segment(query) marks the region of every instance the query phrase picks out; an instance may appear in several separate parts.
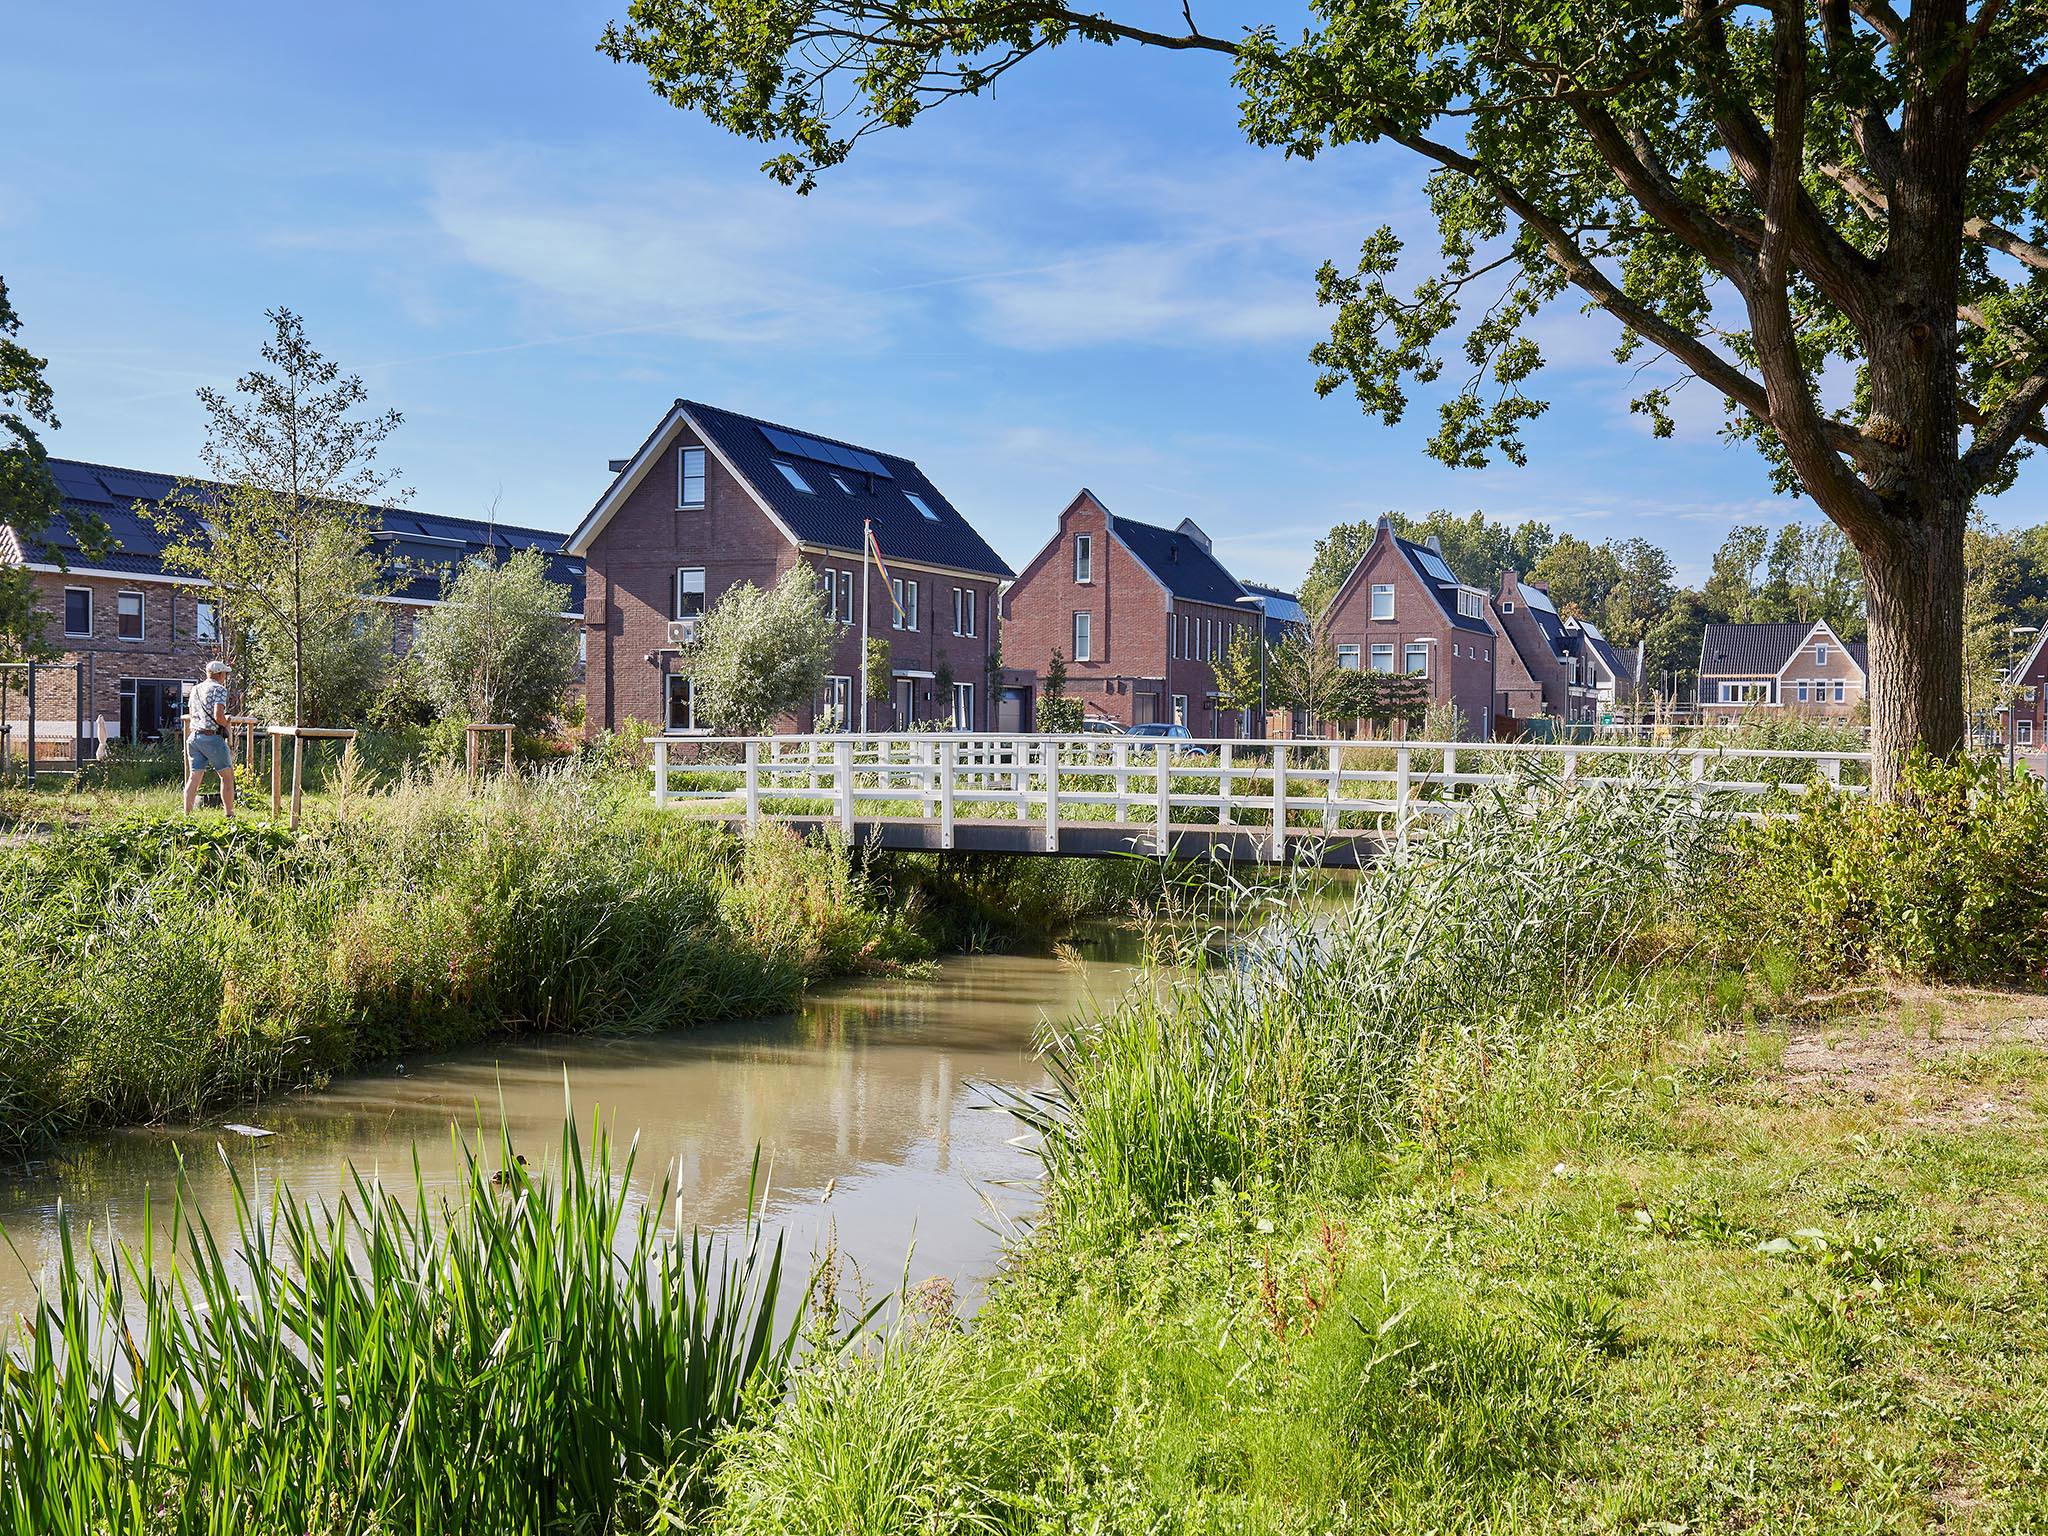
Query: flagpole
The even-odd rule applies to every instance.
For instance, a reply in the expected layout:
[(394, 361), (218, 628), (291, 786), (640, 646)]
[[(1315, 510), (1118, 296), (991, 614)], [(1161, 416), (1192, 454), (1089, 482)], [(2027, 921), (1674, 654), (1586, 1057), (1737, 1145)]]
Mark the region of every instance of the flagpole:
[(859, 693), (859, 730), (864, 736), (868, 730), (868, 679), (866, 675), (869, 645), (869, 592), (872, 567), (873, 541), (870, 520), (863, 519), (863, 566), (860, 651), (857, 663), (856, 687)]

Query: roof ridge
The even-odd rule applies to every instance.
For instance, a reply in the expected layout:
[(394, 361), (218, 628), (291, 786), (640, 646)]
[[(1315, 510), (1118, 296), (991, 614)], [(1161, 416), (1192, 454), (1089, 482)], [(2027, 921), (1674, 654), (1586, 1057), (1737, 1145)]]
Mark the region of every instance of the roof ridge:
[(823, 443), (872, 454), (879, 458), (894, 459), (900, 462), (915, 465), (915, 460), (850, 440), (831, 438), (806, 427), (801, 427), (702, 401), (682, 398), (677, 402), (688, 410), (707, 410), (748, 422), (758, 427), (772, 428), (797, 436), (807, 437)]

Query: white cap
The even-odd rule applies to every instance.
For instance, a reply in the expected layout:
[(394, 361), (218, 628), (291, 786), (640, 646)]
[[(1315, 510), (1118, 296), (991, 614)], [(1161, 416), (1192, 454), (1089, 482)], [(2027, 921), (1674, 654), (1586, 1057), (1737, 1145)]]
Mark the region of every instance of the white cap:
[(230, 671), (229, 663), (222, 659), (216, 658), (207, 662), (205, 670), (208, 677), (223, 677), (228, 675)]

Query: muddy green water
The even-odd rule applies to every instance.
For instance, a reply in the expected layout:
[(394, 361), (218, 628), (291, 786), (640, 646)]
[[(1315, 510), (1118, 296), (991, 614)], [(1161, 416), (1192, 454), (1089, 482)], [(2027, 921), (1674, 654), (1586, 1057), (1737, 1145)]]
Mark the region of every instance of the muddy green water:
[[(934, 981), (872, 981), (820, 990), (796, 1014), (626, 1039), (546, 1038), (406, 1062), (337, 1081), (325, 1090), (225, 1113), (208, 1125), (126, 1131), (77, 1143), (25, 1167), (0, 1168), (0, 1255), (0, 1320), (31, 1307), (57, 1252), (60, 1203), (77, 1234), (90, 1222), (92, 1242), (136, 1241), (146, 1196), (162, 1207), (174, 1191), (182, 1162), (189, 1192), (219, 1232), (231, 1225), (230, 1184), (223, 1153), (263, 1198), (281, 1182), (298, 1195), (333, 1200), (353, 1167), (410, 1187), (415, 1154), (431, 1187), (450, 1187), (459, 1170), (450, 1130), (509, 1127), (515, 1145), (537, 1163), (558, 1148), (567, 1092), (582, 1128), (600, 1115), (620, 1145), (639, 1137), (635, 1184), (650, 1194), (666, 1171), (679, 1197), (673, 1215), (682, 1225), (729, 1230), (743, 1221), (756, 1145), (773, 1176), (766, 1221), (785, 1234), (800, 1268), (829, 1239), (877, 1294), (931, 1274), (952, 1278), (968, 1305), (999, 1259), (1007, 1225), (1030, 1212), (1035, 1163), (1012, 1116), (990, 1105), (995, 1095), (1044, 1083), (1032, 1040), (1040, 1023), (1127, 988), (1136, 956), (1129, 942), (1100, 934), (1068, 956), (970, 956), (945, 961)], [(272, 1131), (256, 1141), (223, 1130), (229, 1120)]]

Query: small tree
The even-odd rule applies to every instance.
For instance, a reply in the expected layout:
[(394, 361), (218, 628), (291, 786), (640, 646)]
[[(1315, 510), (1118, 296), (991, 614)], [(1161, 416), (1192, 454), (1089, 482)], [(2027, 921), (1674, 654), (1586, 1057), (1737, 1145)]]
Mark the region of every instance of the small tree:
[(761, 735), (776, 717), (792, 712), (817, 697), (829, 668), (840, 629), (820, 606), (815, 575), (799, 567), (788, 572), (769, 590), (742, 581), (727, 589), (702, 619), (696, 641), (683, 652), (681, 670), (695, 681), (697, 714), (715, 732), (733, 735)]
[[(197, 391), (209, 425), (200, 460), (216, 483), (182, 482), (162, 502), (142, 509), (168, 537), (162, 558), (165, 571), (199, 576), (211, 589), (223, 620), (223, 640), (238, 631), (253, 638), (264, 697), (288, 703), (293, 726), (305, 724), (310, 702), (325, 715), (354, 694), (349, 675), (366, 659), (382, 613), (367, 600), (394, 591), (401, 573), (370, 555), (374, 499), (391, 500), (394, 475), (376, 462), (380, 448), (402, 420), (396, 411), (360, 418), (368, 390), (308, 343), (300, 316), (281, 307), (267, 313), (274, 331), (260, 354), (275, 372), (252, 371), (234, 385), (239, 401), (209, 387)], [(318, 670), (330, 664), (340, 670), (331, 677)]]
[(1273, 652), (1269, 670), (1268, 690), (1269, 702), (1304, 712), (1312, 722), (1320, 724), (1357, 718), (1363, 711), (1349, 706), (1357, 703), (1360, 673), (1339, 666), (1335, 647), (1324, 627), (1318, 623), (1289, 635)]
[(392, 661), (389, 607), (368, 595), (390, 587), (387, 567), (359, 543), (359, 533), (340, 526), (310, 531), (295, 558), (297, 588), (303, 595), (303, 605), (275, 609), (259, 603), (225, 610), (220, 632), (223, 650), (242, 656), (248, 693), (272, 719), (291, 713), (297, 723), (351, 721), (367, 712)]
[(544, 729), (555, 719), (575, 675), (577, 640), (560, 618), (570, 599), (569, 588), (548, 579), (546, 558), (537, 550), (521, 549), (501, 564), (487, 558), (468, 561), (443, 584), (442, 605), (420, 621), (413, 644), (430, 697), (444, 714), (465, 719), (509, 723), (529, 732)]
[(1057, 647), (1049, 655), (1045, 681), (1037, 704), (1036, 721), (1038, 730), (1045, 734), (1077, 734), (1082, 730), (1085, 716), (1079, 701), (1067, 698), (1065, 692), (1067, 674), (1065, 658)]
[[(63, 553), (43, 538), (51, 522), (62, 514), (80, 548), (90, 555), (104, 555), (110, 542), (109, 530), (97, 518), (77, 512), (61, 513), (61, 494), (49, 469), (47, 453), (34, 427), (57, 428), (53, 393), (44, 375), (48, 362), (13, 340), (21, 323), (11, 305), (4, 279), (0, 279), (0, 528), (11, 530), (29, 557), (64, 567)], [(46, 617), (38, 603), (34, 576), (19, 565), (0, 569), (0, 659), (48, 659), (57, 654), (44, 637)]]
[(863, 667), (863, 686), (868, 700), (872, 703), (885, 703), (889, 700), (893, 675), (890, 645), (884, 637), (871, 636), (866, 640)]
[(1265, 689), (1267, 703), (1271, 702), (1270, 677), (1262, 677), (1262, 659), (1263, 639), (1250, 628), (1242, 628), (1235, 632), (1215, 665), (1219, 706), (1225, 711), (1256, 712), (1261, 708), (1262, 682)]

